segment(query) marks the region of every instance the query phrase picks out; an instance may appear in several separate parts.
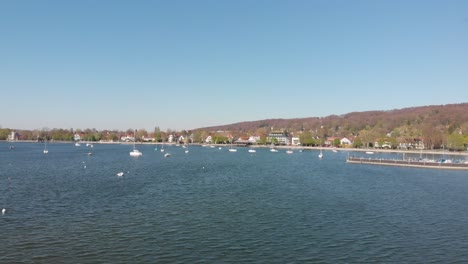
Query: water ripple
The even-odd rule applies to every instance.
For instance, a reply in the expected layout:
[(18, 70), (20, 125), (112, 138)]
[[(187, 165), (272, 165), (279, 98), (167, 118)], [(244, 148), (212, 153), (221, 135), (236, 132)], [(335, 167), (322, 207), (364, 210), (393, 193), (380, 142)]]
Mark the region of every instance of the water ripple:
[[(144, 156), (135, 160), (128, 156), (128, 145), (95, 145), (95, 155), (88, 157), (72, 146), (64, 144), (51, 144), (49, 156), (40, 155), (42, 147), (34, 144), (18, 146), (14, 157), (0, 152), (0, 207), (7, 207), (7, 214), (0, 217), (0, 263), (279, 263), (434, 263), (467, 262), (468, 213), (466, 209), (468, 177), (460, 172), (437, 172), (413, 169), (360, 166), (346, 166), (344, 153), (331, 154), (321, 161), (313, 151), (284, 155), (259, 149), (254, 157), (240, 150), (234, 154), (209, 148), (193, 147), (188, 155), (173, 146), (171, 159), (165, 158), (149, 146), (141, 146)], [(119, 171), (127, 172), (121, 177), (114, 176)]]

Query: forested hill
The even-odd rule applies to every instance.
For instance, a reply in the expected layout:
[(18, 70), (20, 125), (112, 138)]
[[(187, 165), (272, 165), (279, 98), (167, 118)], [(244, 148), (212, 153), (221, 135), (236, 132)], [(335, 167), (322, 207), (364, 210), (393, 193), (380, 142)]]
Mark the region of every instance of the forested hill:
[(286, 130), (291, 132), (304, 131), (320, 132), (321, 136), (357, 136), (364, 133), (373, 135), (374, 138), (387, 136), (390, 132), (406, 137), (429, 136), (429, 134), (437, 134), (437, 138), (454, 133), (457, 129), (458, 134), (466, 134), (468, 131), (468, 103), (462, 103), (460, 104), (437, 105), (427, 106), (415, 107), (385, 111), (376, 111), (354, 112), (343, 115), (333, 115), (325, 117), (318, 117), (287, 119), (271, 119), (238, 123), (226, 125), (201, 128), (195, 130), (201, 131), (230, 131), (234, 133), (244, 134), (245, 133), (261, 134), (272, 128)]

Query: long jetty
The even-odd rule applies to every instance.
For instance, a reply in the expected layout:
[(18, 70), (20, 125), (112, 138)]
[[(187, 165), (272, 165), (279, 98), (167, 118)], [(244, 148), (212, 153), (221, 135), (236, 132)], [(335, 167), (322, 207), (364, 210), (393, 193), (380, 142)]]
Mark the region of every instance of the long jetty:
[(412, 167), (419, 168), (445, 169), (458, 170), (468, 170), (468, 163), (439, 162), (431, 161), (410, 160), (392, 159), (382, 159), (359, 157), (347, 157), (347, 163), (362, 164), (380, 165), (389, 166)]

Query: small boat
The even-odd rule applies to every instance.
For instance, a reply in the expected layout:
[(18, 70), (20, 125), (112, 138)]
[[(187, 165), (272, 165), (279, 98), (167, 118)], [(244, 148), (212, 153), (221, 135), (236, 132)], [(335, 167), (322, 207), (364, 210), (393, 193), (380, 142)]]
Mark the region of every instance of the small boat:
[(140, 152), (140, 151), (136, 149), (135, 145), (136, 141), (136, 130), (134, 134), (135, 136), (133, 147), (133, 149), (129, 154), (131, 155), (129, 156), (136, 157), (142, 156), (142, 152)]
[(254, 149), (249, 149), (248, 152), (251, 153), (256, 153), (256, 150)]
[(77, 147), (81, 146), (81, 144), (77, 142), (75, 144), (76, 148)]
[(168, 157), (172, 155), (170, 153), (166, 153), (165, 152), (164, 157)]
[(274, 148), (274, 144), (272, 142), (270, 150), (272, 152), (278, 152), (278, 150)]
[(43, 152), (44, 154), (48, 154), (49, 150), (48, 152), (47, 145), (47, 138), (45, 141), (45, 144)]
[(323, 157), (322, 149), (320, 149), (320, 152), (318, 156), (319, 159), (322, 159)]
[(124, 172), (120, 172), (116, 174), (116, 175), (120, 177), (124, 175)]
[(286, 153), (288, 154), (292, 154), (295, 153), (291, 150), (287, 150)]
[(371, 155), (375, 153), (372, 151), (366, 151), (365, 153)]
[(137, 157), (142, 156), (142, 152), (138, 151), (140, 150), (135, 149), (133, 150), (129, 153), (131, 155), (129, 156)]
[(229, 152), (237, 152), (237, 149), (233, 148), (232, 141), (231, 142), (231, 146), (230, 144)]

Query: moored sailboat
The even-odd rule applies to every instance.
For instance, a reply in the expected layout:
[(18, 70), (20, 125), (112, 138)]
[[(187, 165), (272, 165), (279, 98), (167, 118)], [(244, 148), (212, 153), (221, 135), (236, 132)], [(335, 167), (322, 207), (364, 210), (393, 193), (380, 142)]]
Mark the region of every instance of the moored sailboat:
[(46, 137), (45, 142), (43, 153), (46, 154), (48, 154), (49, 150), (48, 152), (47, 145), (47, 139)]
[(134, 133), (134, 138), (133, 149), (129, 154), (131, 155), (129, 156), (137, 157), (142, 156), (142, 151), (141, 153), (138, 149), (137, 151), (135, 144), (136, 144), (136, 129)]

